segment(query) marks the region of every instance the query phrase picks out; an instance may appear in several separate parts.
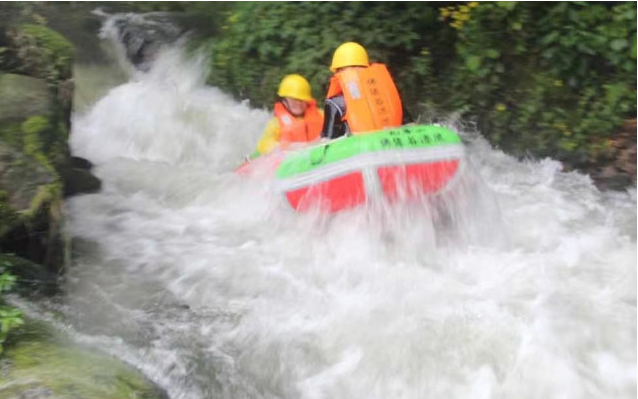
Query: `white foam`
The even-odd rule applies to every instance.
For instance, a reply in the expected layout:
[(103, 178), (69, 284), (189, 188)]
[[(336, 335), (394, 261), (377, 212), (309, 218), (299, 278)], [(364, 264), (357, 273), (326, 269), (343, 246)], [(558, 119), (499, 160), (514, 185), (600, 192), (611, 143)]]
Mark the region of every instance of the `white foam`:
[[(80, 261), (72, 271), (67, 299), (72, 313), (95, 309), (95, 326), (122, 338), (137, 355), (128, 357), (176, 398), (432, 398), (634, 398), (636, 393), (636, 220), (635, 193), (600, 193), (586, 176), (561, 172), (560, 164), (554, 160), (518, 161), (488, 146), (479, 136), (463, 132), (475, 173), (449, 216), (456, 228), (442, 233), (431, 220), (431, 208), (361, 209), (328, 218), (292, 214), (268, 186), (229, 174), (253, 148), (270, 114), (235, 101), (214, 88), (203, 86), (200, 66), (184, 61), (176, 49), (160, 56), (152, 71), (110, 91), (86, 114), (76, 118), (71, 141), (74, 152), (95, 162), (106, 187), (101, 193), (70, 199), (71, 233), (99, 243), (99, 251)], [(111, 304), (139, 311), (143, 315), (126, 329), (104, 322), (124, 315)], [(104, 295), (96, 299), (86, 287), (98, 287)], [(170, 307), (173, 302), (189, 305), (189, 309)], [(142, 341), (132, 338), (138, 334), (155, 338)], [(468, 236), (455, 241), (451, 232)]]

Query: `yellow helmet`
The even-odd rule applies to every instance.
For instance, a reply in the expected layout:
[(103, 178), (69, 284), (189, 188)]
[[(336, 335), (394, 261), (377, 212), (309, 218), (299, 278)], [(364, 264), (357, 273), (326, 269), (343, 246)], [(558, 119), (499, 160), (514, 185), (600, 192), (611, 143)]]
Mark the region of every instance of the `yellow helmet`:
[(291, 74), (284, 77), (281, 82), (277, 94), (281, 97), (289, 97), (304, 101), (309, 101), (313, 100), (311, 92), (311, 88), (309, 83), (303, 76), (296, 74)]
[(369, 66), (369, 60), (367, 52), (363, 46), (355, 42), (346, 42), (339, 46), (334, 53), (330, 70), (333, 72), (340, 68), (351, 66)]

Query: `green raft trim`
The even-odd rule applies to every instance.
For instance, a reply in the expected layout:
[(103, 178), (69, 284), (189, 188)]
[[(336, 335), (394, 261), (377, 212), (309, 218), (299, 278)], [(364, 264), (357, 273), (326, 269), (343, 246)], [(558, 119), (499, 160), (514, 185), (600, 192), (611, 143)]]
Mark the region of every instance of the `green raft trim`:
[(392, 150), (426, 148), (461, 143), (460, 139), (456, 133), (446, 128), (432, 125), (415, 125), (398, 127), (364, 135), (350, 136), (291, 153), (280, 164), (276, 172), (276, 178), (283, 179), (303, 173), (364, 153)]

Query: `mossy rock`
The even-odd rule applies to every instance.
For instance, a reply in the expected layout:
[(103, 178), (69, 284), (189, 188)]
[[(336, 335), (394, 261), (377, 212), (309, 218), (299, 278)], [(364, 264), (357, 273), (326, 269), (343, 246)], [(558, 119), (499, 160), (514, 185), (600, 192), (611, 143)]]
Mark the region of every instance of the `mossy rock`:
[(68, 154), (67, 133), (63, 115), (51, 88), (44, 80), (31, 77), (4, 73), (0, 78), (0, 250), (15, 253), (36, 263), (44, 264), (50, 271), (58, 273), (63, 268), (64, 250), (61, 209), (64, 188), (58, 169), (68, 168)]
[(53, 91), (48, 88), (46, 82), (40, 79), (14, 74), (1, 74), (0, 79), (0, 139), (20, 150), (26, 155), (34, 157), (43, 165), (57, 167), (67, 162), (69, 156), (67, 122), (63, 113), (61, 104), (56, 99)]
[(146, 399), (166, 399), (167, 395), (144, 377), (141, 373), (118, 360), (90, 349), (77, 346), (64, 337), (42, 324), (27, 320), (24, 326), (12, 332), (3, 357), (0, 361), (0, 398), (15, 399), (29, 398), (74, 399), (78, 398), (89, 399), (123, 399), (127, 398)]
[(61, 207), (63, 190), (60, 178), (56, 172), (33, 157), (27, 156), (14, 148), (5, 144), (0, 139), (0, 251), (12, 252), (46, 266), (53, 272), (58, 272), (63, 268), (64, 244)]
[(43, 25), (31, 24), (23, 24), (11, 29), (8, 34), (10, 44), (7, 51), (7, 56), (13, 59), (5, 61), (9, 65), (13, 65), (13, 69), (19, 72), (43, 79), (52, 84), (71, 78), (75, 50), (71, 43), (59, 33)]
[[(64, 187), (64, 181), (59, 174), (70, 170), (69, 159), (68, 136), (73, 85), (71, 77), (75, 50), (71, 44), (60, 34), (41, 24), (43, 20), (31, 11), (31, 18), (26, 11), (33, 10), (29, 3), (18, 7), (2, 6), (0, 13), (9, 18), (0, 22), (0, 72), (0, 251), (14, 253), (37, 264), (44, 265), (50, 272), (58, 273), (63, 270), (67, 240), (62, 229), (63, 219), (61, 210), (63, 193), (71, 191)], [(74, 193), (86, 187), (96, 191), (97, 182), (84, 183), (88, 178), (67, 173), (74, 184)]]
[(0, 74), (0, 124), (5, 124), (14, 121), (21, 121), (33, 115), (45, 115), (52, 113), (52, 94), (46, 82), (41, 79), (23, 75), (13, 74)]
[(0, 189), (6, 193), (6, 203), (14, 212), (25, 214), (36, 213), (43, 201), (57, 199), (55, 191), (60, 191), (57, 195), (61, 194), (59, 176), (45, 164), (38, 162), (36, 158), (27, 156), (0, 141)]

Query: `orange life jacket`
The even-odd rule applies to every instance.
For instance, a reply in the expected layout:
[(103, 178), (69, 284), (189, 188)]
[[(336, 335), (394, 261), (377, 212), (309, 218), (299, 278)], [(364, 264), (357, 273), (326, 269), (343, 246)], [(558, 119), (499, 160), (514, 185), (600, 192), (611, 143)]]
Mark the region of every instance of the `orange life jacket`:
[(402, 105), (398, 91), (387, 68), (384, 64), (372, 64), (368, 67), (348, 69), (336, 72), (331, 79), (328, 91), (327, 99), (343, 93), (346, 105), (346, 115), (341, 119), (348, 123), (351, 133), (356, 134), (402, 125)]
[(322, 130), (324, 117), (317, 108), (315, 100), (310, 101), (303, 117), (296, 117), (289, 112), (281, 102), (277, 102), (274, 107), (274, 114), (278, 121), (280, 130), (279, 141), (283, 143), (288, 142), (307, 142), (312, 141), (318, 138)]
[(348, 69), (336, 72), (331, 78), (327, 98), (343, 94), (346, 104), (346, 113), (342, 119), (347, 122), (351, 132), (355, 134), (383, 129), (390, 127), (401, 126), (403, 119), (403, 108), (401, 104), (401, 98), (388, 69), (384, 64), (372, 64), (368, 67)]

